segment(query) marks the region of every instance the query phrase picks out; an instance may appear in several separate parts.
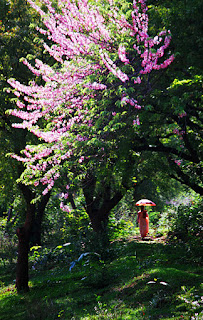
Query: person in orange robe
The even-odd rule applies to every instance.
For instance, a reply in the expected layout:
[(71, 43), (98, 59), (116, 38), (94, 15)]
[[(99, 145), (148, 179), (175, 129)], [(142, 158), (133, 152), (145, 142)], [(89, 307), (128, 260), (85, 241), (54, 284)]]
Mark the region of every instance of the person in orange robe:
[(141, 206), (141, 210), (139, 211), (138, 212), (138, 219), (137, 219), (139, 227), (140, 233), (142, 238), (146, 237), (146, 236), (149, 231), (149, 216), (147, 212), (148, 211), (144, 209), (144, 206)]

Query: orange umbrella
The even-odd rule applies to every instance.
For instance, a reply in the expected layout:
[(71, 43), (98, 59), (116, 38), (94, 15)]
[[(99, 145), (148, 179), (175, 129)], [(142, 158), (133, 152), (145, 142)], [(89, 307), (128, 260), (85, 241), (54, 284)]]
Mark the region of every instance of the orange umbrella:
[(136, 201), (136, 206), (156, 206), (156, 204), (150, 200), (146, 199), (143, 199), (139, 200), (137, 203)]

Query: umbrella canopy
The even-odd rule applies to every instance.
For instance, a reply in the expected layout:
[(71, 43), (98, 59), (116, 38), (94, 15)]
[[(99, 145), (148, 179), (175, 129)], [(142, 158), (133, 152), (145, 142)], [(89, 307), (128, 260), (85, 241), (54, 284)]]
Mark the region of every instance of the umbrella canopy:
[(156, 204), (150, 200), (146, 199), (143, 199), (139, 200), (137, 203), (136, 201), (136, 206), (156, 206)]

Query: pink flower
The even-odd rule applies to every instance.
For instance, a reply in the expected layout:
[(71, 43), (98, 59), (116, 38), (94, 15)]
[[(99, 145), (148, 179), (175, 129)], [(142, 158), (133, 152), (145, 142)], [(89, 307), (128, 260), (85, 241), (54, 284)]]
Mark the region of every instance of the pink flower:
[(138, 125), (139, 126), (140, 125), (139, 116), (137, 116), (135, 121), (134, 119), (133, 121), (133, 125)]
[(61, 210), (65, 212), (70, 213), (71, 211), (70, 207), (68, 205), (64, 205), (63, 201), (62, 203), (61, 201), (60, 206)]
[(187, 113), (185, 112), (183, 112), (179, 114), (179, 116), (180, 118), (188, 116), (187, 115)]
[(121, 61), (125, 63), (123, 64), (128, 64), (130, 62), (128, 58), (127, 60), (126, 53), (126, 47), (125, 49), (124, 45), (120, 44), (118, 50), (118, 55)]
[(42, 194), (45, 195), (49, 192), (49, 189), (47, 188), (43, 190)]
[(174, 161), (179, 167), (181, 165), (182, 161), (183, 160), (176, 160)]
[(141, 83), (141, 79), (139, 75), (134, 81), (135, 84), (140, 84)]
[(84, 161), (84, 156), (81, 156), (78, 162), (81, 163)]

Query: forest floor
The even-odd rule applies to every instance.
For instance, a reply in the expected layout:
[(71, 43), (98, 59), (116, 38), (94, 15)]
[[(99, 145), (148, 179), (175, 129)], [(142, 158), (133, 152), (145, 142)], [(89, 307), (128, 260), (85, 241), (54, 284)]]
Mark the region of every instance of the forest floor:
[(201, 249), (185, 243), (176, 241), (172, 243), (165, 237), (147, 237), (143, 240), (138, 236), (133, 236), (127, 239), (113, 241), (101, 260), (96, 254), (84, 254), (70, 271), (70, 260), (58, 259), (34, 268), (30, 261), (30, 292), (25, 294), (17, 294), (13, 280), (15, 276), (15, 267), (11, 265), (0, 266), (0, 320), (55, 320), (59, 319), (74, 320), (104, 319), (108, 320), (113, 319), (123, 320), (130, 319), (136, 320), (177, 319), (203, 319), (202, 306), (203, 306), (202, 285)]

